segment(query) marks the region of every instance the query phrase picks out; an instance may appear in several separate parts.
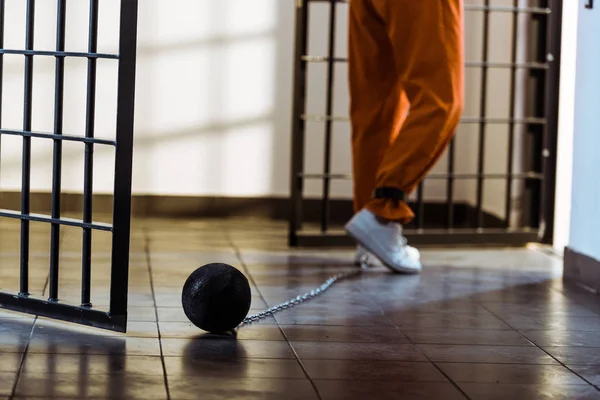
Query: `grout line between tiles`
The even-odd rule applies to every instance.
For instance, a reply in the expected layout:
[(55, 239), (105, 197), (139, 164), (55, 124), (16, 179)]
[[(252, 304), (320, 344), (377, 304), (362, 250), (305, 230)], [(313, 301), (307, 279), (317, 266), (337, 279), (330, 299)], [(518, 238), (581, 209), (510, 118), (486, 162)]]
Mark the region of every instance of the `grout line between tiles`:
[[(28, 351), (38, 318), (38, 316), (35, 316), (32, 325), (29, 335), (27, 339), (25, 347), (22, 354), (19, 366), (13, 387), (10, 394), (9, 399), (10, 400), (14, 399), (19, 381)], [(42, 293), (45, 293), (47, 287), (49, 283), (49, 274), (46, 279)]]
[[(280, 324), (275, 317), (274, 319), (278, 328), (283, 336), (286, 342), (294, 355), (295, 358), (306, 377), (309, 381), (316, 395), (319, 400), (323, 400), (321, 395), (315, 383), (308, 373), (307, 369), (302, 362), (296, 350), (292, 345)], [(226, 230), (226, 236), (234, 250), (237, 259), (239, 260), (240, 264), (246, 273), (249, 279), (255, 287), (256, 290), (265, 304), (267, 304), (258, 286), (254, 280), (247, 266), (243, 260), (240, 249), (236, 245)]]
[(600, 389), (590, 382), (590, 381), (574, 371), (556, 357), (541, 347), (531, 340), (520, 331), (515, 328), (510, 324), (483, 305), (481, 306), (497, 318), (501, 320), (509, 326), (526, 340), (553, 359), (569, 371), (580, 378), (598, 391), (600, 391)]
[(162, 365), (164, 382), (167, 395), (167, 400), (171, 399), (169, 386), (168, 381), (168, 377), (164, 355), (159, 321), (157, 305), (154, 284), (151, 263), (150, 250), (149, 239), (147, 236), (144, 238), (145, 244), (144, 244), (146, 256), (146, 260), (148, 267), (148, 271), (153, 302), (154, 304), (154, 311), (156, 319), (157, 331), (159, 344), (161, 364)]
[(401, 329), (395, 325), (393, 327), (402, 333), (408, 341), (412, 344), (414, 348), (426, 358), (428, 362), (432, 365), (462, 394), (466, 399), (471, 400), (471, 399), (466, 393), (459, 385), (459, 384), (451, 379), (436, 363), (432, 361), (422, 349), (420, 349), (418, 345)]

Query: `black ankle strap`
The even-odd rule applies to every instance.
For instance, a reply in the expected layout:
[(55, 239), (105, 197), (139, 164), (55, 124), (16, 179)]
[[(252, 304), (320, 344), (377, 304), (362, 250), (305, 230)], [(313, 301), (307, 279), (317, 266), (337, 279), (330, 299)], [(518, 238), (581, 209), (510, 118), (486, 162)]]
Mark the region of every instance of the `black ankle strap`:
[(400, 201), (405, 201), (405, 192), (399, 189), (391, 187), (379, 187), (374, 190), (373, 194), (373, 198), (380, 199), (390, 199), (394, 201), (397, 206)]

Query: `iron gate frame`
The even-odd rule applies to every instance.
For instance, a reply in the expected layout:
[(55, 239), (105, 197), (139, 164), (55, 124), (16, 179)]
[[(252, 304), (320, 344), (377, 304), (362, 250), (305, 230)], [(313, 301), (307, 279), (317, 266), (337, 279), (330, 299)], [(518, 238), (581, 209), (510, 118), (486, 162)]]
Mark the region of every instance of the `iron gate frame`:
[[(416, 208), (416, 229), (404, 230), (411, 243), (419, 245), (523, 245), (533, 242), (551, 244), (553, 240), (556, 173), (562, 18), (562, 0), (540, 0), (541, 6), (519, 7), (519, 0), (513, 0), (513, 6), (491, 6), (489, 0), (485, 0), (483, 5), (465, 5), (465, 12), (484, 12), (483, 33), (483, 56), (481, 61), (466, 61), (466, 68), (482, 68), (481, 116), (463, 117), (460, 124), (479, 124), (479, 149), (478, 172), (472, 176), (454, 174), (455, 140), (449, 144), (448, 174), (429, 174), (426, 179), (447, 179), (447, 229), (423, 229), (423, 182), (418, 186)], [(290, 179), (290, 215), (288, 227), (288, 246), (348, 246), (356, 244), (341, 230), (331, 232), (328, 221), (330, 202), (329, 195), (331, 179), (352, 179), (350, 174), (331, 174), (331, 147), (332, 123), (336, 121), (349, 121), (347, 117), (332, 116), (334, 64), (348, 61), (335, 56), (336, 7), (351, 0), (296, 0), (295, 44)], [(510, 197), (512, 181), (520, 179), (531, 184), (530, 227), (509, 228), (511, 204), (506, 202), (506, 226), (500, 229), (483, 227), (483, 185), (484, 179), (507, 179), (507, 192)], [(486, 126), (493, 123), (509, 123), (509, 152), (508, 169), (506, 174), (483, 174), (483, 150)], [(492, 68), (511, 68), (511, 106), (509, 119), (485, 117), (487, 71)], [(512, 54), (510, 63), (492, 63), (487, 59), (490, 11), (513, 13)], [(453, 228), (453, 187), (455, 179), (477, 178), (477, 228)], [(533, 151), (538, 156), (535, 171), (518, 174), (512, 170), (514, 128), (517, 124), (542, 127), (536, 138)], [(515, 73), (517, 69), (526, 69), (532, 74), (543, 74), (543, 78), (538, 80), (538, 89), (535, 100), (537, 110), (543, 110), (544, 117), (515, 118)], [(328, 56), (312, 56), (308, 54), (308, 36), (309, 6), (315, 3), (330, 3)], [(538, 60), (533, 62), (516, 63), (517, 19), (523, 12), (540, 19), (538, 36), (546, 39), (538, 47)], [(323, 174), (304, 174), (305, 140), (305, 122), (309, 121), (325, 122), (325, 149)], [(313, 62), (328, 62), (326, 105), (325, 115), (306, 115), (308, 64)], [(305, 179), (321, 179), (323, 184), (320, 232), (303, 231), (303, 192)]]
[[(24, 121), (22, 130), (0, 129), (0, 135), (22, 136), (23, 141), (21, 211), (0, 210), (0, 217), (21, 220), (20, 277), (20, 289), (18, 294), (0, 293), (0, 308), (125, 333), (127, 326), (132, 170), (134, 121), (138, 0), (120, 0), (119, 35), (119, 54), (105, 54), (97, 52), (99, 0), (90, 0), (88, 52), (75, 52), (65, 51), (66, 0), (57, 0), (57, 24), (56, 51), (42, 51), (34, 49), (35, 0), (27, 0), (26, 29), (26, 44), (24, 50), (4, 49), (5, 13), (5, 0), (0, 0), (0, 100), (2, 95), (3, 69), (4, 54), (24, 55), (25, 59), (24, 94)], [(64, 62), (67, 57), (88, 58), (86, 108), (86, 123), (85, 136), (65, 136), (62, 131), (63, 120)], [(58, 293), (60, 226), (70, 226), (82, 228), (83, 237), (82, 260), (82, 282), (81, 305), (77, 306), (59, 302)], [(61, 217), (60, 197), (62, 167), (61, 158), (63, 140), (85, 145), (84, 166), (84, 207), (82, 220)], [(33, 61), (35, 56), (56, 58), (55, 79), (54, 132), (32, 132), (31, 127), (31, 104), (33, 80)], [(114, 141), (94, 137), (96, 94), (96, 72), (98, 59), (114, 60), (118, 61), (116, 137)], [(54, 141), (51, 215), (30, 214), (31, 138), (42, 138)], [(93, 151), (95, 145), (111, 146), (115, 147), (113, 215), (112, 224), (92, 222), (93, 169)], [(30, 221), (51, 223), (51, 241), (49, 287), (49, 299), (45, 300), (31, 297), (29, 290), (29, 225)], [(95, 230), (112, 232), (110, 299), (109, 312), (93, 309), (90, 300), (91, 278), (92, 235)]]

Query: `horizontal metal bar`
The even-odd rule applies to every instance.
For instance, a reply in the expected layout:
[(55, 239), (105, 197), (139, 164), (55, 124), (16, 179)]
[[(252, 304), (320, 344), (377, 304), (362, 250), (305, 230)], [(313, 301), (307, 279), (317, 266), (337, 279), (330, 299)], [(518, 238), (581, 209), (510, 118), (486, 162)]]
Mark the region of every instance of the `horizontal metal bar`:
[(108, 231), (112, 232), (113, 228), (110, 224), (100, 223), (85, 223), (80, 220), (68, 218), (64, 218), (56, 219), (49, 216), (38, 214), (22, 214), (17, 211), (2, 209), (0, 209), (0, 217), (3, 217), (28, 221), (40, 222), (55, 223), (60, 225), (80, 227), (103, 231)]
[[(464, 117), (460, 120), (462, 124), (478, 124), (482, 123), (491, 124), (508, 124), (512, 123), (514, 124), (537, 125), (546, 125), (546, 118), (497, 118), (489, 117), (485, 118), (475, 117)], [(306, 121), (319, 122), (332, 121), (341, 122), (345, 122), (349, 121), (349, 117), (320, 115), (302, 115), (301, 118)]]
[(468, 61), (465, 64), (466, 67), (471, 68), (481, 68), (485, 67), (487, 68), (508, 69), (515, 68), (519, 69), (538, 70), (549, 70), (549, 63), (530, 62), (520, 63), (502, 62), (498, 62)]
[(76, 52), (53, 51), (33, 50), (4, 49), (0, 49), (0, 54), (26, 55), (39, 56), (71, 57), (91, 58), (100, 59), (119, 59), (119, 55), (111, 54)]
[[(509, 175), (500, 173), (494, 174), (480, 174), (474, 173), (470, 174), (452, 173), (443, 173), (427, 175), (425, 179), (430, 180), (463, 179), (474, 179), (481, 178), (487, 180), (492, 180), (497, 179), (502, 180), (507, 179), (520, 180), (540, 180), (544, 178), (543, 173), (529, 172), (523, 173), (514, 173)], [(306, 179), (328, 179), (347, 180), (352, 179), (352, 174), (329, 174), (307, 173), (301, 173), (297, 176)]]
[[(543, 14), (541, 15), (551, 14), (551, 8), (533, 7), (522, 7), (500, 6), (488, 6), (472, 4), (464, 4), (464, 10), (469, 11), (484, 11), (501, 12), (505, 12), (514, 13), (512, 12), (531, 14)], [(336, 2), (342, 4), (349, 4), (351, 0), (333, 0)], [(329, 2), (332, 0), (307, 0), (309, 3), (314, 2), (316, 3), (321, 2)]]
[(54, 302), (6, 293), (0, 293), (0, 308), (8, 309), (15, 311), (49, 318), (93, 327), (122, 333), (126, 332), (126, 328), (127, 315), (112, 315), (102, 311), (89, 308)]
[(12, 130), (0, 129), (0, 134), (26, 137), (30, 137), (60, 140), (78, 142), (89, 143), (93, 143), (97, 144), (104, 145), (116, 146), (116, 141), (112, 140), (103, 139), (91, 138), (69, 135), (59, 135), (50, 133), (38, 132), (29, 132), (16, 130)]
[[(480, 68), (484, 67), (488, 68), (507, 69), (513, 68), (535, 70), (549, 70), (549, 63), (529, 62), (521, 63), (499, 62), (469, 61), (465, 62), (465, 67), (470, 68)], [(338, 62), (348, 62), (347, 58), (338, 57), (332, 58), (325, 56), (316, 56), (306, 55), (301, 57), (302, 61), (314, 63), (329, 62), (329, 61)]]
[[(524, 246), (530, 243), (539, 242), (539, 235), (537, 230), (525, 228), (513, 231), (493, 229), (464, 229), (442, 230), (430, 230), (426, 229), (420, 232), (413, 230), (405, 230), (404, 233), (408, 241), (412, 245), (424, 246), (422, 245), (443, 246), (447, 245), (454, 247), (459, 245), (502, 246)], [(342, 231), (332, 231), (324, 233), (305, 231), (301, 231), (297, 233), (297, 242), (299, 247), (351, 247), (356, 246), (356, 242)]]
[(547, 7), (524, 7), (502, 6), (489, 6), (470, 4), (464, 4), (464, 11), (487, 11), (494, 12), (519, 13), (528, 14), (547, 15), (551, 14), (552, 10)]

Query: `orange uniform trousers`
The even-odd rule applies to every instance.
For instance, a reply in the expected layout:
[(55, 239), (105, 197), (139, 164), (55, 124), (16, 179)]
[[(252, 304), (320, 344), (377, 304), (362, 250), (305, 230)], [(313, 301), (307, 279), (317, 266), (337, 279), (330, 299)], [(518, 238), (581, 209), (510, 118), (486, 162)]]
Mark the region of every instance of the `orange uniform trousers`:
[(374, 189), (382, 187), (398, 189), (409, 195), (441, 156), (454, 135), (463, 110), (464, 84), (463, 0), (351, 0), (349, 20), (349, 83), (354, 185), (354, 206), (356, 211), (367, 208), (381, 218), (406, 224), (415, 217), (407, 202), (373, 197)]

